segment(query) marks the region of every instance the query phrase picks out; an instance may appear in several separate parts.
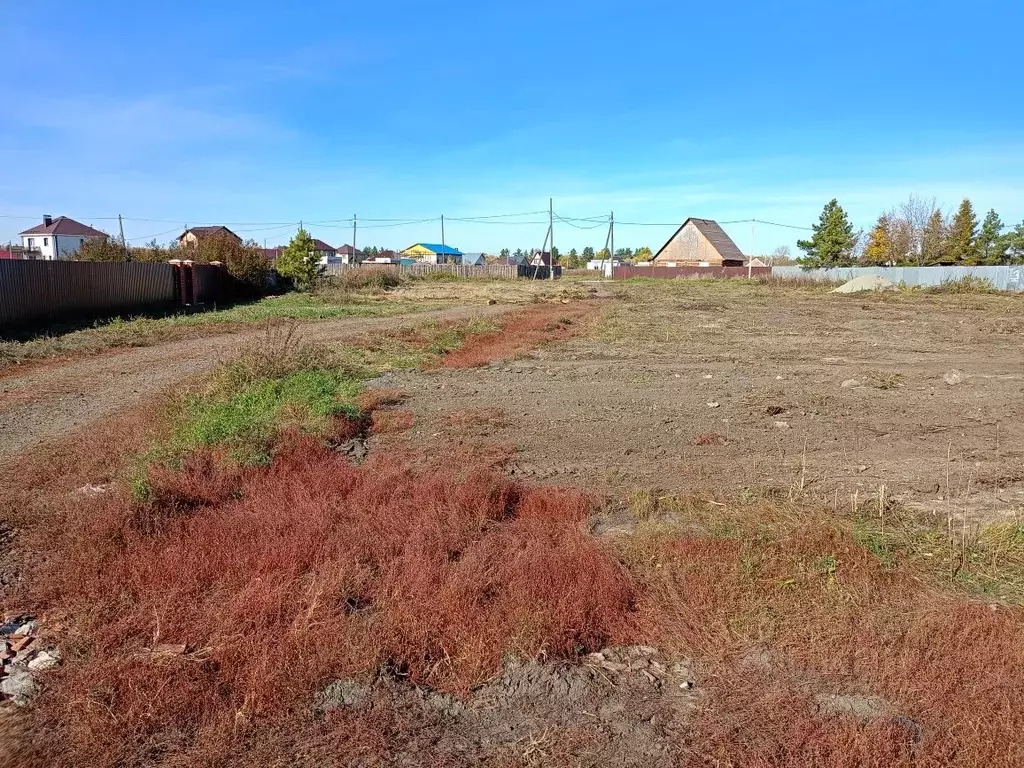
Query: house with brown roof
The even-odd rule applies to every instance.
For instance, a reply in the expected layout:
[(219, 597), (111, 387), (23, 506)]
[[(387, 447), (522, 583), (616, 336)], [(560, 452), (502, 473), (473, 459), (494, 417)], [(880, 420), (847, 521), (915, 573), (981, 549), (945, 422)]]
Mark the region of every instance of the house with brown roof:
[[(313, 247), (313, 251), (320, 255), (320, 264), (325, 265), (332, 263), (337, 263), (340, 249), (336, 249), (325, 242), (314, 237), (312, 241)], [(277, 261), (284, 252), (287, 246), (278, 246), (274, 248), (266, 248), (260, 249), (272, 267)]]
[(184, 247), (196, 247), (202, 239), (210, 238), (225, 235), (233, 238), (241, 244), (242, 238), (225, 226), (200, 226), (186, 229), (177, 239), (180, 245)]
[(653, 259), (654, 264), (661, 266), (705, 266), (709, 267), (732, 266), (744, 266), (747, 260), (734, 242), (715, 220), (691, 218), (685, 220), (668, 241), (658, 250)]
[(22, 244), (26, 257), (45, 260), (72, 259), (79, 249), (87, 240), (97, 238), (108, 238), (107, 234), (65, 216), (52, 217), (44, 214), (42, 224), (21, 232)]
[(320, 264), (326, 265), (337, 261), (337, 249), (325, 242), (317, 238), (312, 239), (314, 251), (320, 255)]
[(337, 248), (337, 255), (341, 263), (346, 264), (354, 264), (362, 262), (365, 258), (365, 253), (348, 244), (344, 244)]

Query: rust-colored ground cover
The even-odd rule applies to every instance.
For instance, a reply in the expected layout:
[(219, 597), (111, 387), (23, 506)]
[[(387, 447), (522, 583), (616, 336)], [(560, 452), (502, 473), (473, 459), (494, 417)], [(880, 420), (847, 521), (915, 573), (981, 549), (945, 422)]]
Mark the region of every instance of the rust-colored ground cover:
[(467, 339), (459, 349), (444, 355), (439, 365), (446, 368), (468, 368), (486, 364), (491, 361), (516, 358), (537, 347), (547, 343), (565, 340), (584, 333), (602, 305), (595, 302), (578, 302), (571, 304), (535, 304), (507, 313), (496, 320), (500, 330), (488, 333), (476, 334)]

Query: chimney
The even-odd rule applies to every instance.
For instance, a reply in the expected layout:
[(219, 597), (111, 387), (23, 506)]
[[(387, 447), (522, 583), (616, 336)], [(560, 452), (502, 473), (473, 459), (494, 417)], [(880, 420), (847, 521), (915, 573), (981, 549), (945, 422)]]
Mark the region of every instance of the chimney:
[(52, 216), (46, 213), (43, 217), (43, 222), (44, 226), (48, 227), (52, 225)]

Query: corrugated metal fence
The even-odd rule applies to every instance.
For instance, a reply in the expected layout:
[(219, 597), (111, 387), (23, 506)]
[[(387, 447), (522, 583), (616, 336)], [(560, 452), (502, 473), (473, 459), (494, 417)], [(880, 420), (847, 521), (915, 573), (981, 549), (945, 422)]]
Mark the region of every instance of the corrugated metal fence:
[(169, 264), (135, 263), (102, 263), (58, 261), (1, 260), (0, 265), (0, 326), (32, 322), (43, 322), (76, 315), (109, 315), (164, 306), (171, 307), (177, 302), (174, 267)]
[(773, 277), (831, 282), (844, 282), (863, 275), (877, 275), (897, 285), (903, 283), (909, 286), (935, 286), (969, 277), (987, 280), (998, 290), (1017, 292), (1024, 292), (1024, 265), (1007, 266), (938, 266), (916, 267), (859, 267), (804, 270), (798, 266), (775, 266), (771, 273)]
[(731, 267), (707, 267), (689, 266), (671, 267), (656, 265), (641, 266), (629, 265), (614, 266), (612, 277), (616, 279), (625, 279), (637, 277), (645, 277), (662, 279), (727, 278), (765, 277), (772, 274), (772, 269), (768, 267)]

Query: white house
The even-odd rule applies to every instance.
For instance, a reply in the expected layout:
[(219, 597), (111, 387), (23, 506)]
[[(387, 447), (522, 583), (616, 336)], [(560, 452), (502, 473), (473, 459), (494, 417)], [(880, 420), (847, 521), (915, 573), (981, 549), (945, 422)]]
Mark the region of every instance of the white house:
[(22, 243), (29, 257), (46, 260), (71, 259), (87, 239), (108, 238), (107, 234), (64, 216), (60, 216), (55, 219), (48, 215), (44, 215), (42, 224), (20, 233)]
[(336, 249), (338, 258), (342, 264), (357, 264), (361, 262), (365, 259), (365, 254), (361, 251), (348, 244), (344, 244)]

